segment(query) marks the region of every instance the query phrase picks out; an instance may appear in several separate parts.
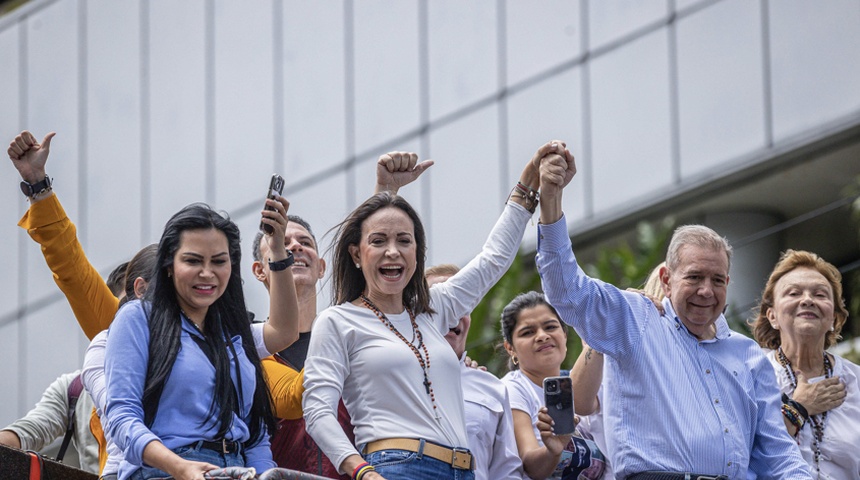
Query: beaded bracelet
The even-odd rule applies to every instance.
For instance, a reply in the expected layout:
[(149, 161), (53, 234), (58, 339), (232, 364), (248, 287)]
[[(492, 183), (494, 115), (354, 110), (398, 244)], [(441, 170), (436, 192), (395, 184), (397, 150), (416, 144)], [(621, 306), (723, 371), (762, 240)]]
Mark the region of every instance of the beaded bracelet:
[(782, 393), (782, 403), (790, 406), (794, 408), (801, 417), (803, 418), (804, 422), (809, 421), (809, 414), (807, 409), (803, 405), (791, 398), (785, 393)]
[(792, 406), (788, 404), (783, 404), (781, 408), (782, 413), (789, 422), (790, 423), (797, 428), (797, 432), (799, 433), (805, 423), (805, 421), (798, 411)]
[(540, 195), (538, 191), (518, 181), (511, 192), (510, 197), (518, 197), (523, 199), (525, 204), (524, 206), (530, 213), (534, 213), (539, 203)]

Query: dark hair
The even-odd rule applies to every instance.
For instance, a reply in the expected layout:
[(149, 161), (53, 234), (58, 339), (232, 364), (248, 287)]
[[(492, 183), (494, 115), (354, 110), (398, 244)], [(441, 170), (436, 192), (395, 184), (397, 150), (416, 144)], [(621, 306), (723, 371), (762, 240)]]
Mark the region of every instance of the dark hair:
[(129, 262), (126, 262), (121, 264), (111, 271), (106, 281), (107, 286), (110, 289), (114, 296), (118, 297), (122, 294), (125, 277), (126, 268)]
[[(309, 223), (308, 223), (302, 218), (296, 215), (288, 215), (289, 222), (297, 223), (306, 229), (312, 238), (314, 245), (314, 249), (318, 251), (318, 247), (317, 240), (313, 232)], [(262, 261), (261, 251), (260, 248), (262, 239), (264, 235), (263, 231), (258, 231), (255, 236), (252, 245), (252, 257), (254, 261)]]
[(135, 255), (127, 264), (125, 272), (125, 282), (124, 284), (125, 298), (120, 302), (120, 306), (128, 302), (137, 298), (134, 286), (136, 279), (141, 278), (149, 284), (157, 265), (156, 261), (158, 244), (151, 244), (138, 251)]
[(767, 311), (774, 306), (775, 287), (779, 280), (787, 274), (798, 268), (810, 268), (820, 273), (832, 288), (834, 309), (834, 320), (833, 331), (828, 331), (825, 336), (825, 349), (829, 348), (836, 343), (840, 336), (841, 330), (847, 320), (848, 314), (842, 294), (841, 275), (837, 268), (814, 253), (805, 251), (797, 251), (789, 249), (782, 254), (769, 277), (765, 286), (759, 306), (757, 317), (751, 322), (754, 338), (763, 348), (776, 349), (781, 345), (780, 332), (773, 328), (767, 317)]
[[(505, 306), (501, 314), (501, 325), (502, 335), (505, 342), (512, 344), (512, 335), (519, 319), (519, 314), (523, 310), (543, 305), (547, 306), (553, 314), (558, 318), (563, 331), (567, 334), (567, 325), (561, 321), (556, 309), (548, 302), (542, 293), (534, 291), (530, 291), (518, 295)], [(510, 369), (514, 370), (520, 367), (509, 360), (509, 365)]]
[[(149, 302), (148, 314), (150, 338), (149, 345), (149, 360), (143, 397), (144, 421), (149, 427), (155, 419), (164, 385), (171, 372), (180, 348), (181, 324), (180, 309), (174, 284), (168, 273), (180, 246), (182, 233), (186, 231), (215, 229), (225, 234), (232, 269), (225, 291), (207, 310), (204, 326), (205, 341), (214, 354), (212, 361), (215, 368), (215, 388), (209, 415), (218, 415), (220, 426), (216, 438), (222, 438), (229, 429), (235, 412), (239, 411), (239, 401), (230, 375), (231, 361), (227, 351), (232, 347), (231, 338), (239, 334), (247, 359), (254, 365), (256, 385), (248, 426), (250, 438), (246, 445), (255, 445), (275, 427), (270, 398), (251, 331), (244, 298), (240, 273), (241, 247), (239, 230), (236, 224), (204, 204), (196, 203), (183, 208), (167, 222), (157, 250), (156, 268), (145, 297)], [(237, 377), (241, 375), (238, 363), (235, 367)]]
[(341, 304), (357, 299), (364, 291), (366, 284), (362, 271), (356, 268), (349, 251), (350, 245), (360, 245), (362, 225), (366, 219), (376, 212), (385, 208), (396, 208), (406, 213), (413, 222), (416, 247), (416, 270), (402, 293), (403, 304), (417, 315), (423, 313), (435, 314), (430, 305), (430, 295), (424, 273), (426, 258), (426, 236), (420, 219), (417, 213), (407, 201), (398, 195), (386, 191), (373, 195), (358, 207), (341, 223), (336, 227), (336, 233), (333, 245), (333, 270), (332, 295), (335, 304)]

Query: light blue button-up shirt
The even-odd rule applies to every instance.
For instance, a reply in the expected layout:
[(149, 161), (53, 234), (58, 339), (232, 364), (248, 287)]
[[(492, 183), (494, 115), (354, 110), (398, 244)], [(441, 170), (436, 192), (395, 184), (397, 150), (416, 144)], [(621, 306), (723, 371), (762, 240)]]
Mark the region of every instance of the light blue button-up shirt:
[(669, 299), (664, 299), (665, 314), (661, 315), (650, 300), (589, 277), (578, 267), (567, 232), (565, 218), (553, 224), (539, 226), (537, 263), (547, 299), (588, 344), (606, 355), (603, 408), (608, 450), (618, 478), (650, 470), (726, 475), (731, 478), (811, 479), (808, 465), (803, 461), (796, 444), (786, 431), (780, 411), (780, 399), (772, 369), (758, 345), (750, 339), (729, 329), (722, 314), (716, 322), (716, 338), (700, 341), (688, 331), (676, 316)]

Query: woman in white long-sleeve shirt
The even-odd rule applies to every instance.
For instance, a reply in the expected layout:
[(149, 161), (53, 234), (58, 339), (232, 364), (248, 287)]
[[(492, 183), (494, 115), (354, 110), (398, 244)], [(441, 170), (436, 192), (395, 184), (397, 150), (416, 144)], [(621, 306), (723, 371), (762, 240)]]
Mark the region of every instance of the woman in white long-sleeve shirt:
[[(426, 241), (422, 223), (410, 205), (400, 197), (384, 193), (375, 195), (358, 207), (340, 226), (333, 250), (333, 296), (336, 305), (320, 313), (315, 323), (305, 367), (305, 393), (303, 405), (309, 432), (340, 471), (362, 480), (375, 480), (381, 478), (474, 479), (472, 459), (467, 446), (458, 361), (443, 335), (456, 326), (460, 317), (471, 311), (485, 293), (507, 269), (516, 255), (526, 223), (537, 205), (539, 159), (548, 154), (570, 155), (561, 142), (550, 142), (541, 147), (526, 166), (482, 252), (459, 273), (443, 284), (428, 288), (424, 278)], [(358, 450), (345, 436), (336, 419), (336, 405), (341, 396), (352, 418)]]

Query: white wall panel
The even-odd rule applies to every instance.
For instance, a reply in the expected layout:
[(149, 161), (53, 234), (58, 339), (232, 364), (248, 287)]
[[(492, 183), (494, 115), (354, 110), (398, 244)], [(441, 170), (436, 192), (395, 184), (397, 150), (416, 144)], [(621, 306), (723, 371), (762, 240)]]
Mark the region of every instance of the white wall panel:
[(169, 0), (157, 0), (149, 3), (149, 29), (150, 139), (150, 194), (149, 237), (142, 243), (151, 243), (159, 239), (165, 223), (171, 215), (187, 204), (205, 200), (206, 163), (205, 154), (205, 59), (204, 4), (201, 0), (177, 2)]
[[(567, 221), (571, 224), (585, 217), (585, 172), (587, 159), (582, 158), (581, 69), (575, 69), (544, 82), (535, 88), (529, 89), (510, 97), (508, 110), (509, 126), (508, 130), (509, 166), (506, 182), (512, 186), (518, 181), (523, 169), (538, 148), (546, 142), (555, 139), (566, 142), (570, 150), (576, 158), (578, 173), (563, 193), (563, 207)], [(536, 239), (530, 237), (525, 239), (527, 245), (536, 245)]]
[(664, 29), (637, 40), (626, 46), (594, 60), (591, 69), (592, 107), (592, 153), (594, 204), (597, 213), (635, 199), (668, 184), (671, 179), (671, 164), (669, 108), (667, 33)]
[[(79, 177), (80, 173), (78, 136), (82, 127), (79, 123), (79, 71), (82, 67), (78, 53), (80, 34), (78, 26), (79, 3), (70, 0), (55, 3), (29, 17), (25, 25), (27, 38), (26, 66), (27, 70), (27, 127), (40, 141), (48, 131), (57, 131), (57, 136), (53, 139), (46, 171), (54, 180), (54, 191), (58, 194), (67, 213), (73, 221), (80, 223), (81, 215), (78, 199), (80, 188)], [(38, 246), (27, 238), (27, 271), (26, 275), (27, 301), (34, 302), (56, 292), (57, 288), (46, 265)], [(77, 225), (85, 231), (86, 225)]]
[(140, 237), (140, 221), (124, 222), (120, 225), (114, 220), (140, 210), (140, 55), (139, 4), (135, 2), (117, 2), (110, 0), (89, 0), (87, 4), (87, 103), (85, 107), (87, 118), (86, 142), (87, 146), (86, 169), (86, 204), (88, 219), (86, 227), (87, 253), (90, 260), (98, 269), (108, 271), (120, 263), (131, 258)]
[(860, 109), (860, 89), (857, 84), (860, 74), (860, 6), (856, 0), (834, 0), (826, 2), (807, 2), (795, 0), (769, 2), (771, 43), (774, 132), (775, 141)]
[(506, 2), (507, 46), (507, 84), (513, 84), (577, 56), (581, 54), (580, 2), (572, 2), (565, 0), (543, 0), (524, 2), (514, 0)]
[(272, 2), (268, 0), (256, 0), (243, 2), (220, 1), (215, 3), (215, 42), (209, 48), (215, 48), (215, 159), (216, 185), (213, 204), (220, 209), (234, 208), (259, 198), (264, 193), (274, 165), (273, 150), (273, 103)]
[(0, 380), (4, 386), (5, 391), (4, 400), (0, 408), (0, 425), (4, 427), (18, 418), (26, 411), (26, 405), (19, 402), (19, 398), (24, 396), (23, 391), (25, 376), (21, 374), (21, 357), (19, 332), (24, 322), (12, 321), (0, 325)]
[(21, 352), (26, 366), (21, 373), (26, 376), (25, 383), (26, 400), (25, 408), (29, 409), (36, 403), (45, 389), (60, 375), (80, 368), (83, 358), (79, 346), (83, 334), (67, 302), (63, 299), (29, 314), (23, 327), (26, 331), (25, 351)]
[(668, 4), (666, 0), (588, 0), (589, 28), (589, 48), (593, 49), (611, 42), (667, 15), (668, 11)]
[(502, 210), (505, 200), (504, 195), (500, 193), (500, 177), (505, 174), (499, 170), (498, 110), (496, 106), (491, 106), (431, 133), (431, 146), (434, 158), (438, 162), (432, 168), (430, 180), (431, 220), (430, 226), (424, 225), (428, 235), (428, 264), (452, 263), (462, 266), (478, 253)]
[(0, 315), (12, 314), (18, 308), (19, 290), (18, 272), (19, 260), (19, 242), (30, 241), (17, 226), (17, 222), (27, 206), (23, 196), (16, 186), (21, 180), (15, 168), (13, 168), (5, 154), (8, 144), (20, 131), (19, 111), (20, 107), (18, 73), (19, 75), (19, 43), (18, 38), (20, 25), (0, 31), (0, 64), (9, 67), (0, 69), (0, 90), (8, 93), (0, 97), (0, 112), (4, 112), (0, 117), (0, 143), (3, 147), (3, 162), (7, 163), (0, 171), (0, 178), (3, 182), (4, 188), (0, 189), (0, 201), (4, 206), (0, 211), (0, 238), (6, 239), (0, 252), (0, 272), (5, 272), (0, 278)]
[(284, 174), (297, 180), (326, 168), (346, 158), (344, 27), (344, 2), (337, 0), (327, 0), (310, 3), (298, 0), (283, 3), (283, 47), (284, 131), (280, 133), (284, 140)]
[(677, 29), (681, 175), (687, 177), (716, 166), (724, 161), (765, 146), (765, 106), (762, 62), (761, 19), (759, 4), (742, 0), (729, 0), (715, 4), (679, 21)]
[(355, 139), (357, 152), (361, 152), (417, 127), (419, 120), (418, 13), (417, 2), (413, 0), (393, 2), (382, 0), (369, 0), (354, 3), (354, 47), (355, 123)]
[(465, 2), (458, 0), (435, 0), (428, 3), (429, 29), (430, 116), (435, 119), (452, 112), (468, 104), (490, 95), (498, 89), (497, 11), (495, 2)]

